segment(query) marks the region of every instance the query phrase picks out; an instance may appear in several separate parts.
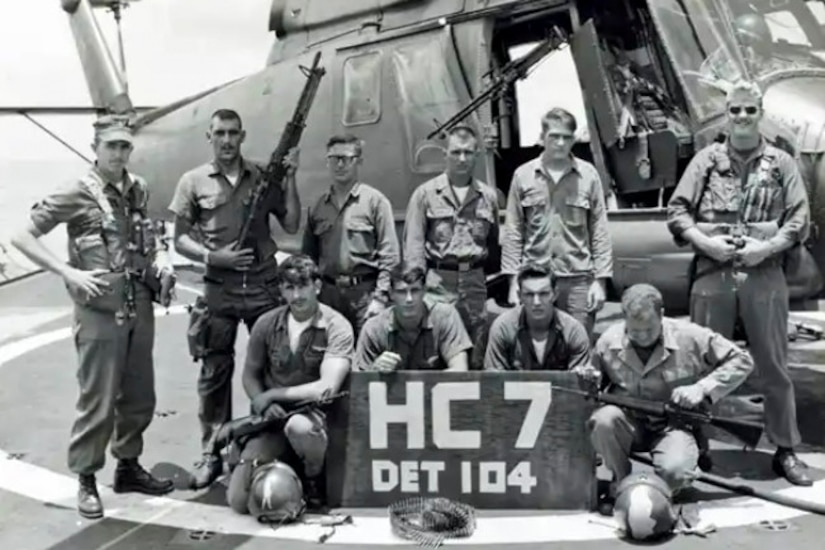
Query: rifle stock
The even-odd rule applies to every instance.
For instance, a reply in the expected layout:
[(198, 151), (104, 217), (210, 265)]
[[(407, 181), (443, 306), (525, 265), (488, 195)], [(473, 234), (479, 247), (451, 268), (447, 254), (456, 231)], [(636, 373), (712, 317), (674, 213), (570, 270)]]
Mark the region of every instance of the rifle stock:
[(317, 52), (309, 69), (301, 67), (302, 72), (308, 77), (292, 117), (286, 125), (264, 171), (261, 180), (253, 192), (246, 218), (239, 234), (236, 248), (251, 248), (257, 252), (257, 248), (254, 243), (248, 243), (250, 230), (254, 221), (260, 214), (260, 205), (271, 186), (281, 187), (287, 175), (287, 168), (283, 162), (290, 150), (299, 144), (310, 108), (313, 103), (322, 78), (326, 72), (324, 68), (319, 66), (321, 52)]
[(614, 405), (624, 409), (659, 418), (664, 418), (672, 422), (694, 426), (706, 424), (717, 427), (735, 437), (749, 447), (756, 447), (761, 437), (764, 427), (759, 423), (729, 418), (721, 418), (705, 412), (694, 410), (684, 409), (668, 403), (661, 403), (631, 396), (610, 394), (601, 392), (597, 393), (569, 388), (554, 386), (553, 390), (574, 393), (603, 404)]

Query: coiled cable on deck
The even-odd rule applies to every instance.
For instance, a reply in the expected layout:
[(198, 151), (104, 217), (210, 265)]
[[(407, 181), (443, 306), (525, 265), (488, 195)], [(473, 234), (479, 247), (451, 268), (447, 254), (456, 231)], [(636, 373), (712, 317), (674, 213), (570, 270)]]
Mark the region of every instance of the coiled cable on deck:
[(475, 511), (471, 506), (444, 498), (429, 498), (415, 497), (393, 503), (389, 508), (389, 513), (392, 530), (398, 537), (417, 542), (420, 546), (439, 547), (447, 538), (462, 538), (471, 536), (475, 530), (476, 524)]

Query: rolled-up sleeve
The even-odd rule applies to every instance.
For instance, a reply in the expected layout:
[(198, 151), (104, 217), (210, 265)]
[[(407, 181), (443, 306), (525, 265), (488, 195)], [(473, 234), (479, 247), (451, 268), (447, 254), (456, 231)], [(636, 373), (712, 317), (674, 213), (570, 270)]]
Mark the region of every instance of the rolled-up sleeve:
[(381, 343), (382, 323), (387, 323), (386, 317), (382, 315), (367, 320), (362, 329), (358, 339), (353, 361), (352, 371), (369, 371), (374, 369), (372, 367), (375, 360), (385, 351), (387, 351)]
[(82, 198), (84, 193), (79, 182), (72, 182), (63, 185), (56, 191), (32, 206), (30, 217), (33, 224), (38, 231), (44, 235), (48, 233), (61, 223), (69, 223), (74, 216), (80, 213), (83, 202)]
[(391, 203), (386, 197), (378, 197), (374, 209), (375, 228), (376, 234), (376, 251), (379, 273), (375, 291), (377, 297), (384, 300), (389, 300), (390, 282), (390, 271), (400, 262), (400, 252), (397, 234), (395, 227), (395, 221)]
[(705, 328), (696, 326), (695, 328), (698, 348), (703, 352), (702, 361), (713, 370), (698, 382), (706, 394), (714, 403), (732, 392), (744, 382), (753, 370), (754, 366), (751, 356), (734, 343), (717, 333)]
[(707, 153), (703, 150), (696, 154), (689, 163), (668, 203), (667, 212), (667, 226), (672, 234), (677, 245), (684, 246), (688, 244), (682, 237), (682, 233), (696, 225), (695, 214), (708, 167), (709, 158)]
[(404, 243), (404, 264), (407, 269), (417, 267), (426, 271), (425, 240), (426, 236), (426, 217), (425, 190), (423, 186), (419, 186), (412, 194), (406, 212), (403, 237)]
[(524, 220), (520, 202), (521, 198), (521, 189), (520, 172), (517, 170), (512, 179), (508, 195), (505, 213), (505, 222), (502, 231), (502, 251), (501, 272), (513, 275), (518, 273), (521, 266), (523, 251), (524, 231)]
[(511, 362), (509, 359), (508, 347), (512, 345), (512, 335), (508, 329), (506, 315), (500, 315), (493, 323), (490, 329), (486, 352), (485, 355), (483, 369), (490, 371), (502, 371), (511, 370)]
[(810, 223), (810, 207), (804, 182), (798, 165), (790, 155), (783, 155), (780, 166), (784, 176), (783, 189), (785, 207), (777, 237), (793, 244), (805, 240), (808, 234)]
[(177, 216), (192, 222), (196, 221), (197, 211), (197, 207), (194, 196), (193, 185), (191, 178), (186, 173), (181, 178), (177, 185), (171, 202), (168, 209)]
[(430, 313), (438, 319), (433, 322), (439, 323), (438, 344), (440, 354), (445, 363), (450, 361), (453, 357), (462, 352), (473, 348), (473, 343), (468, 334), (457, 310), (452, 306), (445, 304), (439, 304)]
[(591, 253), (593, 258), (595, 278), (611, 278), (613, 274), (613, 260), (612, 245), (608, 225), (607, 210), (604, 197), (604, 193), (598, 173), (593, 169), (591, 192), (591, 214), (589, 218), (589, 228)]

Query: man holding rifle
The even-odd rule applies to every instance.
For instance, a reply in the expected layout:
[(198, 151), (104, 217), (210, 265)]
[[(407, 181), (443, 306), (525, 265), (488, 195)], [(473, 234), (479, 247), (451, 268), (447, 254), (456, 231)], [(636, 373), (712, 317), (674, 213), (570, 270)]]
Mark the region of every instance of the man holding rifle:
[[(277, 246), (270, 236), (268, 213), (274, 214), (286, 232), (294, 234), (298, 231), (301, 207), (294, 178), (298, 155), (294, 149), (284, 162), (288, 167), (285, 186), (271, 185), (260, 211), (267, 213), (256, 218), (243, 247), (236, 244), (248, 214), (248, 203), (263, 174), (262, 168), (241, 157), (241, 148), (245, 135), (240, 116), (234, 111), (222, 108), (213, 114), (207, 136), (213, 150), (214, 160), (182, 175), (169, 209), (175, 214), (175, 249), (187, 258), (204, 263), (206, 267), (204, 298), (194, 305), (190, 345), (194, 360), (203, 359), (197, 388), (200, 398), (199, 415), (202, 433), (202, 444), (206, 445), (217, 426), (232, 419), (231, 383), (234, 367), (234, 347), (239, 322), (243, 321), (250, 330), (260, 315), (278, 306), (280, 301), (275, 275)], [(222, 465), (209, 455), (201, 465), (206, 478)], [(198, 239), (193, 234), (193, 229), (197, 229)]]
[[(593, 367), (574, 369), (585, 379), (595, 383), (602, 377), (608, 394), (637, 397), (652, 403), (671, 403), (681, 409), (695, 409), (714, 403), (737, 388), (754, 369), (750, 356), (732, 342), (708, 329), (689, 322), (665, 318), (661, 293), (649, 284), (637, 284), (626, 290), (622, 298), (623, 321), (608, 328), (598, 341), (593, 352)], [(612, 404), (603, 406), (595, 411), (588, 422), (591, 442), (615, 477), (611, 486), (611, 498), (618, 482), (631, 473), (630, 450), (650, 450), (656, 472), (675, 492), (690, 485), (700, 456), (700, 451), (695, 430), (688, 426), (673, 425), (665, 418), (645, 415)]]
[(274, 420), (284, 419), (283, 425), (255, 434), (242, 448), (240, 462), (233, 471), (227, 495), (231, 508), (239, 513), (247, 513), (249, 490), (255, 466), (276, 460), (284, 460), (292, 452), (302, 462), (304, 471), (303, 484), (307, 505), (311, 510), (322, 507), (324, 500), (322, 477), (327, 446), (326, 416), (323, 410), (316, 408), (287, 416), (299, 403), (322, 400), (324, 396), (337, 393), (350, 371), (354, 337), (351, 325), (340, 313), (319, 302), (321, 287), (320, 272), (312, 260), (305, 256), (291, 256), (279, 268), (280, 290), (287, 304), (262, 316), (255, 325), (250, 335), (243, 377), (244, 388), (251, 401), (251, 414)]

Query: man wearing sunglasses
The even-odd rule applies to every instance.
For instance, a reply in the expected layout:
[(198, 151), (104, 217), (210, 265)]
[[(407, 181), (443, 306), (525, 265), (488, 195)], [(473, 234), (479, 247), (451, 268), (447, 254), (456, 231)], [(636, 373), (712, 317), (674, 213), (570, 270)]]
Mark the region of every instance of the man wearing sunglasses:
[(381, 312), (389, 301), (390, 280), (389, 272), (401, 259), (391, 203), (383, 193), (359, 180), (359, 169), (363, 161), (361, 140), (352, 135), (332, 136), (328, 141), (326, 158), (332, 184), (309, 211), (303, 242), (303, 252), (319, 264), (323, 285), (320, 297), (321, 301), (342, 313), (352, 325), (357, 337), (365, 321)]
[(489, 185), (473, 178), (480, 143), (475, 130), (469, 126), (459, 125), (450, 130), (447, 140), (446, 169), (444, 173), (420, 185), (411, 196), (406, 214), (404, 234), (404, 261), (408, 268), (418, 267), (426, 272), (427, 297), (430, 301), (454, 304), (475, 344), (470, 361), (472, 370), (482, 370), (484, 355), (483, 342), (486, 338), (486, 308), (487, 294), (485, 269), (498, 255), (499, 216), (497, 192)]
[(693, 263), (690, 307), (692, 321), (732, 338), (737, 319), (741, 319), (765, 396), (766, 433), (777, 449), (773, 462), (774, 471), (796, 485), (812, 485), (805, 466), (792, 450), (801, 440), (797, 424), (794, 389), (788, 370), (787, 330), (789, 294), (783, 267), (784, 253), (804, 240), (809, 227), (809, 205), (803, 181), (796, 163), (790, 155), (766, 142), (759, 132), (759, 122), (763, 115), (761, 92), (755, 83), (740, 81), (733, 85), (727, 96), (727, 139), (722, 143), (714, 143), (699, 151), (687, 167), (668, 205), (668, 226), (678, 244), (692, 246), (696, 254)]

